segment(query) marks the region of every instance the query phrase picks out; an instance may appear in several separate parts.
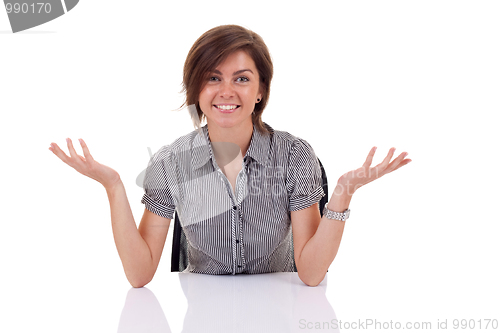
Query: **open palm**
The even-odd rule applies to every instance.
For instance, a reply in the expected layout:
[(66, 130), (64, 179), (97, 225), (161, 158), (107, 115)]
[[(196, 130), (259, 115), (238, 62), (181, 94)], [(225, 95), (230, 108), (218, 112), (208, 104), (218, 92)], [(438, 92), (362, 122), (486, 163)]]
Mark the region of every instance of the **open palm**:
[(93, 159), (85, 142), (81, 139), (79, 140), (84, 154), (84, 157), (77, 154), (72, 144), (72, 140), (68, 138), (67, 140), (70, 156), (67, 156), (57, 144), (51, 142), (50, 150), (65, 163), (80, 173), (97, 181), (103, 185), (106, 188), (112, 187), (120, 181), (120, 176), (115, 170), (98, 162)]
[(372, 161), (377, 147), (373, 147), (370, 151), (363, 165), (358, 169), (347, 172), (340, 177), (338, 181), (338, 188), (350, 195), (352, 195), (357, 189), (393, 171), (394, 171), (411, 162), (411, 159), (404, 159), (409, 154), (405, 152), (402, 153), (391, 162), (393, 156), (396, 148), (391, 148), (383, 161), (374, 167), (371, 167)]

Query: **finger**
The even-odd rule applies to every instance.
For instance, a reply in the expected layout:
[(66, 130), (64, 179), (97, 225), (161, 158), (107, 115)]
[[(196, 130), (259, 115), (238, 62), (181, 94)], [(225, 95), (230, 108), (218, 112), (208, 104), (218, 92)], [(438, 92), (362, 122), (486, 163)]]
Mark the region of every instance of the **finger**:
[(377, 148), (378, 147), (373, 147), (370, 151), (364, 164), (363, 165), (364, 168), (366, 168), (370, 167), (371, 163), (372, 163), (373, 157)]
[(405, 165), (409, 164), (412, 160), (410, 159), (406, 159), (402, 161), (393, 171), (394, 171), (400, 168)]
[(407, 152), (403, 152), (387, 166), (386, 171), (386, 173), (392, 172), (392, 171), (396, 170), (399, 165), (404, 159), (408, 154)]
[(70, 156), (69, 158), (60, 148), (56, 143), (51, 143), (51, 148), (49, 148), (54, 154), (64, 162), (69, 165)]
[(72, 144), (72, 142), (70, 138), (67, 138), (68, 148), (71, 156), (73, 160), (75, 160), (78, 164), (81, 160), (81, 156), (78, 155), (75, 150)]
[(88, 148), (86, 144), (83, 139), (79, 139), (80, 143), (82, 147), (83, 152), (86, 160), (90, 162), (94, 162), (94, 160), (90, 153)]
[(381, 163), (376, 166), (377, 170), (385, 170), (385, 169), (389, 163), (392, 158), (395, 151), (395, 149), (394, 147), (390, 149), (386, 157), (385, 158)]

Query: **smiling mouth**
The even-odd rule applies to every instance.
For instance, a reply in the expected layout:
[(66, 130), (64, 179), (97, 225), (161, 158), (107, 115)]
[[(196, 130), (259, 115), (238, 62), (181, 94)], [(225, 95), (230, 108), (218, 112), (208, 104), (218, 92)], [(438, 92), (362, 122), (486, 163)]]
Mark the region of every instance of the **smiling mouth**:
[(239, 108), (241, 106), (239, 105), (212, 105), (221, 111), (224, 112), (230, 112), (235, 110)]

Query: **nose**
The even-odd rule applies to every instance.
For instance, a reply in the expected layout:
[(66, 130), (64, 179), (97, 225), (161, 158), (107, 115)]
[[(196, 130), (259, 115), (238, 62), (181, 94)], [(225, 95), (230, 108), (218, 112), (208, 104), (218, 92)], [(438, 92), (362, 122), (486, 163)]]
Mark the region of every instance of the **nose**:
[(231, 81), (223, 81), (220, 87), (219, 93), (220, 97), (225, 98), (231, 98), (233, 97), (235, 93), (234, 88)]

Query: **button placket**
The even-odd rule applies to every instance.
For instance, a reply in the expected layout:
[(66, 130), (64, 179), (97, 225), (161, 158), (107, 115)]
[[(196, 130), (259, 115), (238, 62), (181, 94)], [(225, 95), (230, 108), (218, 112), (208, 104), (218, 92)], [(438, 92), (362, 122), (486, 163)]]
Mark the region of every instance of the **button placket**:
[(231, 201), (233, 204), (231, 211), (231, 236), (232, 242), (231, 240), (232, 256), (232, 275), (235, 275), (236, 269), (237, 247), (235, 241), (237, 232), (236, 231), (236, 215), (237, 217), (236, 211), (238, 207), (236, 205), (236, 201), (233, 195), (231, 187), (229, 181), (220, 168), (217, 168), (218, 174), (221, 181), (225, 184), (226, 190), (230, 197)]
[(247, 165), (245, 159), (242, 163), (242, 169), (239, 173), (237, 177), (236, 187), (237, 201), (240, 205), (238, 212), (238, 216), (239, 238), (238, 247), (240, 254), (241, 264), (239, 268), (245, 268), (246, 264), (245, 255), (243, 244), (243, 228), (242, 224), (243, 220), (242, 215), (242, 210), (241, 210), (245, 196), (247, 193)]
[(243, 160), (242, 164), (242, 168), (237, 176), (234, 195), (229, 181), (220, 168), (217, 168), (218, 173), (221, 180), (224, 184), (233, 204), (231, 214), (231, 236), (232, 240), (233, 266), (233, 275), (238, 271), (245, 267), (246, 263), (244, 256), (244, 250), (242, 241), (243, 237), (242, 224), (241, 226), (242, 218), (241, 208), (237, 204), (242, 202), (247, 189), (246, 187), (247, 173), (246, 163)]
[(241, 248), (239, 238), (235, 235), (240, 235), (241, 231), (239, 220), (240, 211), (238, 206), (236, 205), (234, 206), (233, 207), (233, 219), (235, 227), (234, 232), (234, 245), (236, 250), (236, 254), (234, 258), (236, 265), (236, 272), (239, 273), (242, 267), (240, 257), (241, 259)]

